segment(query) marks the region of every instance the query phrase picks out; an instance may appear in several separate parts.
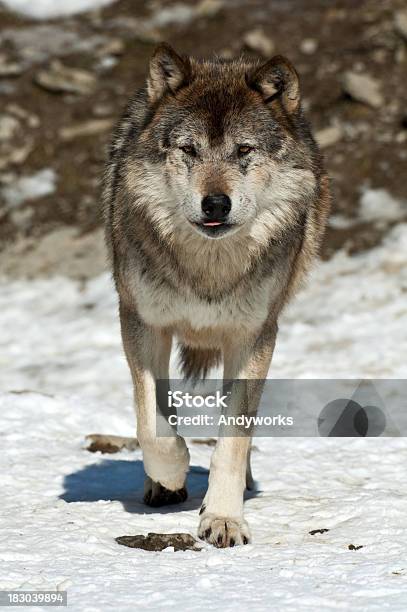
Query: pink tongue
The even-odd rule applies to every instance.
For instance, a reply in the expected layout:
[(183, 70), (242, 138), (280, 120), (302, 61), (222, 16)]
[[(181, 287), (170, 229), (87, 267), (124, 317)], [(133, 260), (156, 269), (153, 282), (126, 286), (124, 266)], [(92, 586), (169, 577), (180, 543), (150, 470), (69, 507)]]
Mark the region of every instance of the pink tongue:
[(212, 222), (207, 222), (202, 225), (206, 226), (210, 226), (209, 227), (213, 226), (217, 226), (222, 225), (222, 222), (218, 221), (214, 221)]

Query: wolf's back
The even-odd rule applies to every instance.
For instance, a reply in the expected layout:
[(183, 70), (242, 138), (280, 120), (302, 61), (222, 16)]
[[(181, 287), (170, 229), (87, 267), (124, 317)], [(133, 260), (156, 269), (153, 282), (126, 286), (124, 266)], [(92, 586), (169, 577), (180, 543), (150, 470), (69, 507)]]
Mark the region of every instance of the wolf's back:
[(139, 90), (126, 106), (117, 124), (112, 137), (104, 172), (102, 184), (102, 211), (104, 222), (105, 232), (105, 236), (109, 257), (112, 262), (113, 256), (113, 238), (114, 212), (117, 200), (117, 196), (122, 178), (121, 171), (128, 156), (129, 146), (133, 140), (137, 138), (145, 123), (148, 110), (146, 90), (144, 88)]

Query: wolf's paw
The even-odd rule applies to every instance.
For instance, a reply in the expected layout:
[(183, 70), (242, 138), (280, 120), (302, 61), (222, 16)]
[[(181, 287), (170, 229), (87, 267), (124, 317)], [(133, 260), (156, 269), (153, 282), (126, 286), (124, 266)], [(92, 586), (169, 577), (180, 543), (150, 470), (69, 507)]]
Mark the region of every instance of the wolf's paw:
[(175, 504), (183, 502), (187, 499), (188, 495), (185, 487), (174, 491), (167, 489), (159, 483), (153, 481), (149, 478), (146, 479), (144, 494), (144, 503), (152, 507), (159, 507), (161, 506)]
[(198, 530), (198, 537), (208, 542), (216, 547), (221, 548), (231, 547), (242, 544), (248, 544), (250, 541), (250, 533), (248, 525), (244, 518), (240, 519), (221, 517), (208, 513), (206, 513), (202, 516)]

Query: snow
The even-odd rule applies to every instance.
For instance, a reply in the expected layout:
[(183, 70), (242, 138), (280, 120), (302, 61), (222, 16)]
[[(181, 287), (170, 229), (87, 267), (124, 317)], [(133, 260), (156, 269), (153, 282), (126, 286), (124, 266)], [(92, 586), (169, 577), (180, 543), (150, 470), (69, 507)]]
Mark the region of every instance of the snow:
[(114, 2), (116, 0), (24, 0), (1, 0), (1, 3), (10, 10), (35, 19), (50, 19), (68, 16), (104, 7)]
[(329, 224), (332, 228), (339, 229), (346, 229), (360, 223), (372, 222), (379, 225), (385, 225), (389, 223), (402, 220), (407, 218), (407, 201), (403, 201), (395, 198), (384, 189), (374, 189), (366, 187), (362, 189), (358, 207), (354, 218), (345, 217), (340, 214), (331, 215), (329, 219)]
[[(251, 606), (254, 610), (305, 611), (323, 610), (398, 611), (406, 608), (407, 484), (405, 473), (407, 446), (403, 438), (353, 439), (285, 438), (257, 438), (253, 455), (253, 468), (259, 490), (246, 500), (245, 511), (254, 536), (252, 545), (230, 549), (155, 553), (119, 547), (113, 537), (135, 533), (187, 531), (196, 535), (199, 507), (206, 487), (211, 448), (191, 444), (190, 498), (183, 506), (152, 510), (141, 504), (143, 475), (140, 451), (94, 456), (83, 449), (85, 434), (98, 432), (133, 436), (134, 426), (130, 379), (121, 347), (117, 317), (117, 303), (108, 274), (81, 283), (61, 277), (28, 281), (4, 279), (0, 284), (0, 410), (2, 512), (0, 520), (0, 588), (67, 589), (70, 609), (90, 612), (111, 608), (125, 612), (140, 609), (232, 610)], [(317, 268), (309, 282), (283, 317), (271, 375), (278, 377), (405, 377), (407, 337), (407, 224), (400, 224), (373, 250), (350, 257), (341, 251)], [(310, 535), (314, 529), (329, 529), (327, 533)], [(350, 551), (349, 544), (363, 548)]]
[(361, 195), (359, 214), (364, 221), (388, 221), (397, 220), (407, 215), (407, 202), (401, 202), (392, 196), (385, 189), (365, 189)]
[[(0, 544), (0, 589), (67, 589), (70, 609), (96, 611), (110, 608), (124, 612), (142, 609), (232, 610), (249, 607), (255, 610), (378, 610), (405, 610), (407, 488), (405, 474), (407, 451), (404, 439), (335, 440), (331, 439), (257, 439), (252, 463), (261, 490), (245, 502), (246, 517), (251, 525), (254, 544), (227, 550), (206, 549), (202, 552), (151, 553), (118, 546), (113, 538), (125, 534), (187, 531), (195, 535), (199, 508), (206, 486), (210, 449), (191, 444), (192, 466), (188, 484), (191, 498), (178, 509), (166, 508), (153, 511), (141, 504), (143, 475), (140, 451), (110, 456), (91, 455), (82, 449), (83, 433), (98, 430), (127, 432), (133, 419), (130, 408), (119, 405), (114, 409), (101, 402), (28, 393), (19, 395), (5, 393), (0, 400), (2, 441), (2, 510)], [(309, 530), (328, 528), (325, 534), (309, 535)], [(353, 552), (347, 547), (351, 544), (364, 547)]]
[[(7, 9), (34, 19), (43, 20), (67, 17), (77, 14), (102, 8), (118, 0), (0, 0), (0, 6), (4, 5)], [(161, 6), (157, 3), (147, 3), (150, 10), (150, 17), (137, 19), (140, 27), (153, 28), (176, 24), (181, 25), (186, 25), (194, 19), (205, 16), (213, 16), (223, 7), (223, 0), (201, 0), (192, 6), (181, 2), (176, 2), (167, 6)]]
[[(370, 251), (351, 257), (340, 251), (328, 262), (320, 264), (313, 273), (306, 288), (298, 295), (281, 320), (277, 344), (270, 375), (279, 378), (404, 378), (406, 373), (405, 350), (407, 343), (407, 224), (399, 224), (387, 236), (382, 245)], [(4, 281), (0, 286), (0, 389), (30, 389), (48, 393), (79, 394), (117, 405), (131, 401), (130, 377), (121, 346), (116, 299), (110, 277), (107, 273), (82, 284), (64, 277), (46, 279)], [(171, 375), (176, 376), (175, 357)], [(16, 333), (22, 329), (26, 330), (24, 334)]]
[(15, 208), (27, 201), (34, 200), (54, 193), (56, 189), (57, 176), (54, 170), (49, 167), (29, 176), (23, 176), (14, 181), (10, 185), (3, 188), (1, 192), (7, 204), (10, 208)]

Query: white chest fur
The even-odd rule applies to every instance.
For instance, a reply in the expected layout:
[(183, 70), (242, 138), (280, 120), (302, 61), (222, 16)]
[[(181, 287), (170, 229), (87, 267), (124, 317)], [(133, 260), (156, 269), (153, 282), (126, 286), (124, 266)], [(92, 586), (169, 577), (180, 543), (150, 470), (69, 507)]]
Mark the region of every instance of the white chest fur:
[(188, 288), (183, 291), (176, 291), (168, 285), (162, 285), (153, 279), (137, 276), (133, 285), (133, 291), (139, 314), (147, 324), (160, 327), (175, 326), (185, 324), (196, 330), (212, 327), (231, 327), (255, 329), (262, 325), (268, 316), (270, 305), (278, 290), (277, 281), (272, 278), (264, 279), (261, 284), (252, 284), (246, 291), (238, 290), (226, 295), (222, 299), (209, 301), (199, 298)]

